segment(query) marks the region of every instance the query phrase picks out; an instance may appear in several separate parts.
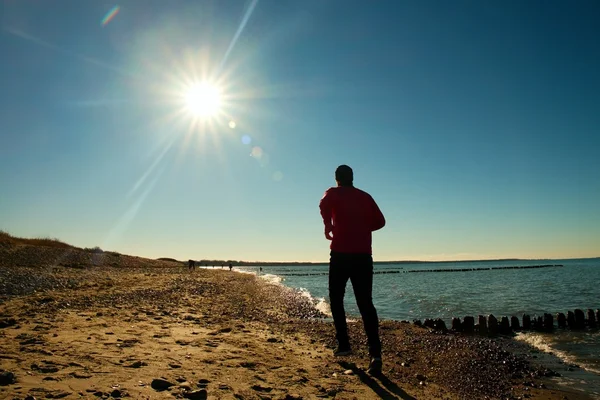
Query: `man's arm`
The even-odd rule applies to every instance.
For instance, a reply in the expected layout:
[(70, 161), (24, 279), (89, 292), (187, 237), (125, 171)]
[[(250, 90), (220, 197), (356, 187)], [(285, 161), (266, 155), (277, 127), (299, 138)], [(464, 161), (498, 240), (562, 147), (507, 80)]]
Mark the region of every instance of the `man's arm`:
[(332, 195), (328, 189), (325, 193), (319, 204), (320, 211), (323, 221), (325, 228), (325, 236), (328, 240), (332, 240), (331, 233), (333, 229), (332, 216), (332, 198), (331, 200)]
[(386, 222), (384, 217), (376, 202), (372, 199), (373, 216), (372, 227), (372, 231), (375, 231), (380, 229), (384, 227)]

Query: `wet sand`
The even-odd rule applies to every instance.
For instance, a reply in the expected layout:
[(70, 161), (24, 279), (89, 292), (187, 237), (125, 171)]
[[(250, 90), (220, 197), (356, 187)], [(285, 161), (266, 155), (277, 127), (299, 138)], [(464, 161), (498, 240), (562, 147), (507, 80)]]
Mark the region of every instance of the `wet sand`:
[(530, 359), (528, 346), (508, 338), (488, 338), (436, 332), (406, 323), (383, 321), (381, 327), (384, 356), (383, 375), (374, 377), (366, 373), (368, 361), (366, 342), (360, 321), (349, 325), (355, 355), (336, 359), (332, 354), (335, 344), (333, 325), (323, 319), (307, 298), (285, 287), (269, 284), (252, 275), (220, 270), (198, 269), (191, 271), (180, 263), (153, 260), (110, 253), (93, 253), (75, 249), (61, 249), (6, 243), (0, 247), (0, 398), (14, 399), (71, 398), (120, 398), (161, 399), (165, 398), (216, 399), (304, 399), (325, 398), (348, 399), (479, 399), (490, 398), (585, 399), (586, 395), (562, 391), (548, 375), (554, 374)]

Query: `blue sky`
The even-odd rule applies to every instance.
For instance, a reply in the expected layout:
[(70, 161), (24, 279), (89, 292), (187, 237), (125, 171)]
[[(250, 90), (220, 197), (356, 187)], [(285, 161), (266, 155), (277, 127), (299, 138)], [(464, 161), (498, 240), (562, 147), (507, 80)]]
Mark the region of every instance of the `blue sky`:
[[(101, 248), (148, 257), (207, 258), (255, 260), (327, 260), (328, 250), (317, 205), (324, 191), (334, 184), (333, 173), (339, 163), (353, 166), (356, 186), (371, 193), (387, 218), (387, 227), (374, 234), (374, 256), (376, 260), (588, 257), (600, 255), (600, 78), (600, 5), (594, 1), (475, 1), (375, 2), (266, 0), (81, 2), (6, 1), (2, 3), (0, 41), (0, 229), (25, 237), (52, 236), (79, 246)], [(192, 126), (193, 116), (181, 111), (187, 85), (204, 77), (219, 84), (224, 100), (220, 115)], [(101, 20), (117, 4), (120, 11), (103, 27)]]

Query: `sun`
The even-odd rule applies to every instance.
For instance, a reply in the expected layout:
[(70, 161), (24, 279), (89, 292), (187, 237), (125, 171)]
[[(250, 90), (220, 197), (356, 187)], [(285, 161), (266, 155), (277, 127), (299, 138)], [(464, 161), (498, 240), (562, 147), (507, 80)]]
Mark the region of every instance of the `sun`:
[(221, 112), (222, 102), (222, 97), (220, 88), (216, 85), (210, 82), (199, 82), (193, 84), (188, 87), (185, 93), (185, 106), (188, 112), (197, 117), (204, 118), (210, 118), (215, 116)]

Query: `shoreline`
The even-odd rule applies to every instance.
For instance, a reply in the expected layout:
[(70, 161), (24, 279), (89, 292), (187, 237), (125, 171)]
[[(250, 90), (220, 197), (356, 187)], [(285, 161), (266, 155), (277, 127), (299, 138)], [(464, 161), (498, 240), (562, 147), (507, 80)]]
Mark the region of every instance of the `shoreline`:
[[(333, 325), (318, 318), (320, 314), (308, 299), (286, 286), (269, 284), (252, 275), (221, 270), (199, 269), (192, 271), (178, 264), (121, 255), (118, 266), (114, 259), (94, 260), (92, 256), (75, 265), (74, 259), (87, 256), (73, 253), (61, 261), (70, 266), (56, 266), (56, 252), (34, 246), (0, 247), (0, 338), (0, 369), (14, 374), (16, 382), (0, 387), (3, 397), (23, 398), (30, 394), (36, 398), (113, 398), (127, 394), (132, 398), (164, 398), (165, 394), (181, 398), (270, 398), (274, 399), (323, 398), (351, 399), (402, 398), (438, 399), (535, 397), (549, 399), (585, 399), (587, 395), (562, 389), (545, 376), (552, 372), (529, 362), (526, 346), (511, 339), (493, 339), (455, 334), (442, 334), (396, 321), (382, 321), (380, 330), (384, 347), (384, 377), (370, 377), (365, 372), (368, 360), (361, 321), (349, 323), (349, 328), (355, 355), (336, 360), (331, 353), (335, 343)], [(159, 391), (152, 387), (157, 378), (173, 385), (167, 390)]]

